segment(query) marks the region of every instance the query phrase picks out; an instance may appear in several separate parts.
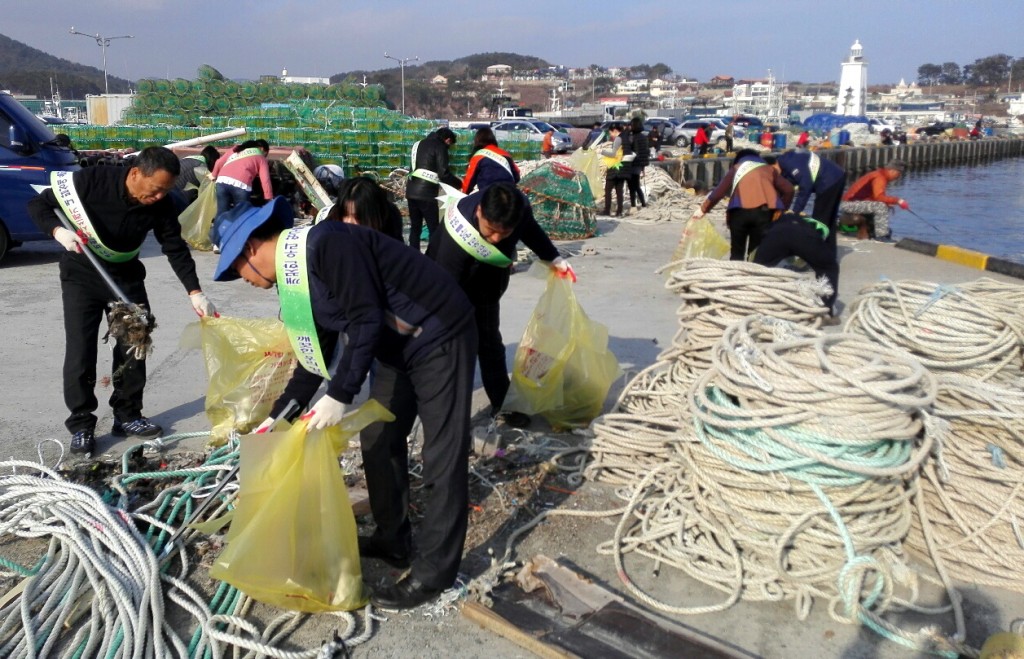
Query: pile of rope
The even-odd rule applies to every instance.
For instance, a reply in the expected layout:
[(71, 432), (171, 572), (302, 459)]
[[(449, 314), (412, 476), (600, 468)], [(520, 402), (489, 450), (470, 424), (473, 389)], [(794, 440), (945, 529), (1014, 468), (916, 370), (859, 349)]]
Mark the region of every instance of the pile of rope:
[[(711, 354), (711, 366), (686, 391), (695, 431), (688, 437), (666, 433), (670, 449), (662, 452), (660, 465), (648, 459), (642, 473), (624, 471), (618, 463), (603, 465), (598, 454), (586, 474), (629, 484), (619, 495), (628, 500), (612, 540), (602, 544), (598, 550), (611, 555), (627, 589), (645, 604), (670, 613), (705, 613), (725, 609), (741, 599), (756, 601), (793, 600), (799, 619), (807, 617), (814, 599), (824, 599), (834, 620), (864, 623), (887, 637), (911, 647), (954, 656), (965, 633), (957, 596), (951, 593), (949, 606), (927, 607), (917, 601), (919, 579), (936, 580), (909, 569), (898, 548), (910, 529), (919, 470), (936, 445), (938, 429), (927, 414), (937, 394), (934, 377), (905, 352), (881, 348), (853, 335), (828, 334), (776, 318), (750, 316), (729, 326)], [(687, 607), (656, 600), (634, 583), (626, 571), (624, 557), (631, 552), (674, 567), (726, 594), (719, 604)], [(957, 635), (950, 639), (929, 628), (910, 635), (881, 618), (886, 612), (907, 610), (925, 613), (955, 612)], [(621, 431), (627, 417), (595, 423), (595, 434), (613, 444), (612, 432), (618, 429), (624, 462), (637, 437)], [(657, 432), (660, 419), (648, 419), (647, 430)]]
[(810, 276), (745, 262), (690, 259), (666, 266), (671, 272), (665, 287), (679, 295), (683, 302), (677, 313), (681, 325), (671, 347), (663, 351), (656, 362), (642, 371), (625, 386), (614, 411), (594, 423), (595, 438), (591, 450), (593, 460), (587, 469), (587, 477), (623, 485), (635, 483), (669, 456), (675, 443), (694, 440), (686, 395), (694, 381), (710, 367), (712, 351), (727, 327), (753, 313), (762, 313), (801, 325), (817, 328), (826, 312), (820, 300), (827, 294), (827, 284)]
[[(46, 554), (31, 568), (0, 556), (0, 581), (21, 578), (0, 600), (0, 657), (47, 656), (51, 650), (66, 652), (66, 656), (145, 657), (221, 657), (229, 645), (248, 650), (247, 657), (266, 656), (287, 659), (330, 657), (372, 637), (372, 614), (367, 606), (360, 624), (351, 613), (336, 613), (343, 624), (333, 640), (316, 649), (300, 651), (283, 649), (279, 646), (308, 616), (288, 611), (264, 626), (245, 619), (254, 602), (226, 583), (219, 583), (210, 602), (191, 584), (190, 540), (199, 530), (188, 530), (170, 547), (169, 536), (192, 514), (195, 504), (215, 491), (238, 460), (238, 437), (212, 452), (204, 464), (194, 467), (131, 474), (131, 453), (144, 447), (158, 449), (186, 437), (206, 436), (210, 433), (183, 433), (129, 448), (122, 456), (122, 473), (114, 477), (107, 493), (66, 481), (58, 472), (33, 462), (11, 461), (0, 463), (0, 471), (10, 474), (0, 478), (0, 541), (15, 538), (51, 538)], [(223, 497), (204, 517), (216, 518), (233, 506), (238, 482), (231, 482), (221, 489)], [(182, 618), (193, 620), (194, 630), (190, 640), (180, 636), (168, 619), (172, 613), (179, 630)], [(155, 483), (158, 494), (149, 501), (132, 488), (147, 483)]]
[(918, 281), (895, 281), (885, 279), (863, 289), (852, 305), (844, 331), (862, 334), (879, 344), (909, 351), (932, 371), (954, 373), (982, 380), (1018, 385), (1024, 372), (1024, 325), (1021, 321), (1018, 292), (1016, 310), (1010, 296), (1000, 297), (1000, 287), (989, 280), (978, 284), (953, 287)]
[[(922, 516), (914, 518), (913, 530), (905, 543), (910, 549), (924, 556), (934, 555), (941, 561), (951, 576), (966, 583), (991, 585), (1024, 593), (1024, 415), (1024, 395), (1019, 388), (1010, 389), (960, 376), (939, 376), (935, 414), (946, 422), (945, 437), (938, 459), (926, 465), (920, 485), (923, 497)], [(929, 521), (927, 535), (923, 520)]]

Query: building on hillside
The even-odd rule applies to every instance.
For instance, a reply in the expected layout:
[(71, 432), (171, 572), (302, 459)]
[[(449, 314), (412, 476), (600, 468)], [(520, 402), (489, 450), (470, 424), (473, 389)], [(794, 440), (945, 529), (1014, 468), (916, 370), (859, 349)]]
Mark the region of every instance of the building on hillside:
[(448, 80), (446, 77), (439, 74), (430, 79), (430, 84), (437, 86), (447, 86)]
[(736, 82), (732, 76), (722, 75), (716, 75), (709, 81), (709, 86), (714, 87), (732, 87)]
[(506, 76), (510, 76), (513, 70), (511, 65), (503, 64), (497, 64), (486, 67), (485, 71), (485, 79), (494, 78), (500, 78)]
[(841, 65), (841, 73), (836, 110), (836, 114), (845, 115), (860, 116), (865, 113), (867, 104), (867, 63), (863, 56), (862, 46), (856, 39), (850, 50), (850, 55)]
[(283, 83), (312, 84), (318, 84), (327, 85), (331, 83), (329, 77), (313, 77), (293, 76), (289, 75), (287, 69), (283, 69), (279, 80)]

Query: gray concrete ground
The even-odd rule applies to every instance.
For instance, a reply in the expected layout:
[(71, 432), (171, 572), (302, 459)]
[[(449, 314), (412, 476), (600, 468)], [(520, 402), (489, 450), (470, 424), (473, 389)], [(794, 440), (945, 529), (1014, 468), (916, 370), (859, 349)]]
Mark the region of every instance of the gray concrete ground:
[[(2, 395), (0, 399), (0, 456), (35, 459), (41, 438), (66, 439), (60, 375), (63, 356), (62, 318), (57, 267), (59, 248), (55, 243), (37, 243), (12, 251), (0, 268), (3, 295), (0, 304)], [(651, 363), (676, 332), (678, 300), (662, 287), (663, 279), (653, 271), (670, 259), (682, 227), (675, 223), (637, 224), (601, 220), (601, 235), (584, 243), (596, 253), (571, 259), (580, 279), (575, 290), (589, 316), (609, 326), (612, 349), (625, 369), (635, 371)], [(722, 638), (756, 655), (772, 658), (818, 656), (854, 658), (911, 656), (911, 652), (884, 641), (871, 632), (833, 622), (819, 603), (805, 622), (797, 621), (791, 604), (739, 604), (722, 613), (675, 618), (682, 623)], [(195, 320), (187, 296), (152, 240), (142, 250), (149, 293), (158, 322), (144, 412), (170, 432), (207, 430), (203, 407), (206, 378), (200, 353), (180, 349), (177, 341), (185, 325)], [(371, 641), (354, 651), (356, 656), (404, 657), (409, 656), (516, 657), (530, 654), (454, 615), (432, 620), (417, 612), (390, 616)], [(850, 304), (858, 289), (884, 276), (950, 284), (987, 276), (978, 271), (896, 249), (892, 245), (842, 239), (841, 303)], [(521, 542), (516, 555), (522, 559), (536, 553), (567, 557), (610, 588), (623, 592), (609, 557), (597, 555), (595, 545), (611, 537), (614, 521), (556, 518), (537, 527)], [(277, 310), (275, 296), (240, 283), (220, 284), (210, 281), (216, 256), (200, 252), (195, 256), (203, 286), (222, 313), (239, 316), (273, 316)], [(1024, 615), (1019, 595), (993, 589), (965, 589), (970, 641), (977, 647), (989, 633), (1004, 629), (1012, 619)], [(657, 596), (685, 605), (718, 601), (718, 594), (665, 568), (655, 577), (649, 565), (631, 563), (632, 577)], [(543, 281), (517, 273), (503, 301), (503, 332), (511, 354), (543, 289)], [(586, 485), (561, 506), (603, 510), (619, 504), (603, 486)], [(100, 388), (99, 450), (118, 455), (129, 443), (106, 436), (111, 420), (106, 389)], [(330, 637), (331, 618), (321, 617), (306, 625), (294, 639), (298, 646), (315, 647)], [(109, 358), (101, 345), (99, 376), (109, 375)], [(204, 440), (188, 440), (175, 449), (202, 450)], [(951, 630), (950, 617), (929, 620)], [(560, 246), (577, 252), (584, 244), (574, 241)], [(369, 569), (368, 581), (388, 574)], [(43, 449), (52, 461), (52, 446)]]

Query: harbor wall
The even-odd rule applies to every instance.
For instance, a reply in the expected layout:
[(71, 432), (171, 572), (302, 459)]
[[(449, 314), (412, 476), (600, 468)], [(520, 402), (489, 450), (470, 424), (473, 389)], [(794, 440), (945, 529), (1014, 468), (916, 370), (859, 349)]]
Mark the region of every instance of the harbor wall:
[[(844, 167), (849, 178), (856, 178), (895, 159), (900, 159), (906, 162), (908, 169), (912, 170), (968, 164), (1003, 158), (1024, 156), (1024, 138), (1015, 137), (1011, 138), (991, 138), (969, 141), (932, 141), (890, 146), (842, 147), (816, 150), (817, 154)], [(732, 158), (716, 157), (714, 158), (668, 159), (661, 161), (653, 161), (652, 165), (662, 167), (679, 183), (689, 180), (699, 181), (711, 188), (720, 181), (731, 164)]]

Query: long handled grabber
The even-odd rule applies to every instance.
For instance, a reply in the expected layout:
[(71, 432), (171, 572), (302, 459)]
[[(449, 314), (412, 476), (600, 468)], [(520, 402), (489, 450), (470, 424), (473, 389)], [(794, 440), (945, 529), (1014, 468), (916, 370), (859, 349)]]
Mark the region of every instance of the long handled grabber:
[[(81, 250), (94, 268), (117, 299), (109, 304), (107, 337), (112, 337), (115, 341), (123, 343), (128, 348), (128, 353), (138, 360), (144, 360), (152, 349), (152, 332), (156, 326), (155, 317), (145, 306), (131, 302), (123, 291), (103, 267), (96, 256), (88, 246), (83, 246)], [(77, 232), (77, 228), (60, 209), (54, 209), (54, 213), (62, 224), (69, 230)]]
[[(239, 469), (240, 463), (236, 463), (218, 483), (213, 489), (181, 524), (178, 528), (168, 539), (158, 559), (159, 563), (171, 556), (175, 548), (175, 543), (188, 529), (189, 525), (195, 522), (218, 498), (220, 494), (230, 482), (234, 481)], [(301, 413), (301, 408), (297, 401), (292, 398), (266, 431), (271, 433), (281, 421), (293, 421)]]

